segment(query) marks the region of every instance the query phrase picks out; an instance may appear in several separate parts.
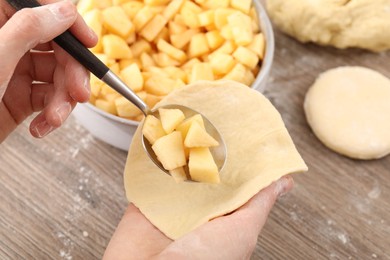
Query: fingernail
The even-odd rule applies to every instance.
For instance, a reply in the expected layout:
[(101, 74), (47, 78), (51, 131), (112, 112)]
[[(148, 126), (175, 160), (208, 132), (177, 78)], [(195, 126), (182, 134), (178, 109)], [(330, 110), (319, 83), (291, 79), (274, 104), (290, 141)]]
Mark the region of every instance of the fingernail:
[(66, 102), (64, 103), (55, 110), (57, 111), (55, 111), (61, 123), (62, 124), (69, 115), (71, 111), (71, 106), (69, 102)]
[(281, 197), (285, 195), (292, 189), (293, 185), (293, 181), (291, 177), (287, 176), (288, 177), (283, 177), (279, 180), (278, 180), (276, 184), (275, 191), (278, 197)]
[(70, 19), (75, 17), (76, 13), (74, 7), (72, 7), (73, 4), (68, 1), (62, 1), (55, 3), (46, 5), (51, 12), (58, 21), (62, 21)]
[(31, 130), (34, 135), (39, 138), (45, 137), (47, 135), (54, 130), (54, 127), (50, 126), (46, 121), (42, 121), (44, 122), (39, 123), (33, 128)]

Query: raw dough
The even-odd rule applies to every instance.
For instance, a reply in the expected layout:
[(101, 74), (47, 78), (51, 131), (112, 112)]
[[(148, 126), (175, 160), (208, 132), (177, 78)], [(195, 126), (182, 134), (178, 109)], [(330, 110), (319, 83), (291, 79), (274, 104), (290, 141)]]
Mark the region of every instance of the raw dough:
[(185, 87), (174, 92), (162, 100), (158, 105), (171, 104), (181, 104), (192, 108), (201, 113), (213, 123), (221, 133), (226, 143), (228, 152), (226, 165), (220, 174), (221, 184), (211, 184), (190, 182), (176, 183), (173, 178), (161, 172), (150, 160), (144, 151), (141, 144), (141, 132), (138, 128), (131, 145), (125, 170), (125, 187), (128, 200), (134, 203), (152, 223), (170, 238), (176, 239), (182, 236), (211, 219), (233, 211), (245, 203), (259, 191), (284, 175), (292, 173), (306, 171), (307, 167), (295, 147), (278, 112), (262, 94), (239, 83), (229, 81), (201, 82)]
[(390, 48), (390, 0), (267, 0), (267, 7), (269, 14), (273, 21), (281, 30), (303, 42), (312, 42), (323, 45), (330, 45), (339, 48), (356, 47), (368, 49), (374, 51), (382, 51)]
[(390, 153), (390, 80), (376, 71), (361, 67), (339, 67), (328, 71), (319, 76), (315, 83), (309, 90), (305, 99), (304, 107), (308, 122), (316, 135), (324, 144), (333, 150), (347, 156), (358, 159), (372, 159), (382, 157)]

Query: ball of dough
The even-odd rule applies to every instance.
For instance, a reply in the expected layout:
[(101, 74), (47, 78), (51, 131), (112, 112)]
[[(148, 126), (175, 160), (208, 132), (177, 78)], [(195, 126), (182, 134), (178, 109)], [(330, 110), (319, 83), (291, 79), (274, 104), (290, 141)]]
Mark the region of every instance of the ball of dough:
[(308, 122), (316, 136), (329, 148), (346, 156), (358, 159), (373, 159), (380, 158), (390, 153), (390, 80), (378, 72), (362, 67), (339, 67), (328, 71), (319, 76), (306, 95), (304, 104), (304, 108)]
[(313, 42), (322, 45), (330, 45), (339, 48), (357, 47), (367, 49), (374, 51), (382, 51), (390, 48), (390, 10), (390, 0), (361, 0), (357, 1), (345, 0), (267, 0), (267, 7), (269, 14), (273, 21), (281, 30), (303, 42)]

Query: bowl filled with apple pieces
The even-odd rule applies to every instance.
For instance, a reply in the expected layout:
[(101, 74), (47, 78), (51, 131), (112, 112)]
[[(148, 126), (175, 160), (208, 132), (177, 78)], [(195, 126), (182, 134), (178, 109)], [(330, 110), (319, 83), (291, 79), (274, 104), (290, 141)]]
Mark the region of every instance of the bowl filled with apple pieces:
[[(99, 39), (97, 45), (90, 50), (131, 88), (151, 109), (161, 100), (175, 90), (202, 80), (210, 81), (230, 80), (242, 83), (261, 92), (265, 89), (267, 78), (271, 69), (274, 51), (274, 38), (271, 23), (259, 0), (145, 0), (141, 1), (129, 0), (78, 0), (77, 7), (79, 12), (90, 27), (95, 31)], [(141, 111), (131, 103), (97, 78), (91, 74), (91, 97), (88, 103), (78, 105), (73, 113), (78, 121), (97, 138), (122, 150), (128, 150), (134, 132), (144, 117)]]

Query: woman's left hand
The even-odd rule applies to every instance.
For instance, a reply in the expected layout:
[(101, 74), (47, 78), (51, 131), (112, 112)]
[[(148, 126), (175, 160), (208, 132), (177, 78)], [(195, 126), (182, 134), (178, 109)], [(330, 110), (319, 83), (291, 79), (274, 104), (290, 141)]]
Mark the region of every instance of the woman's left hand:
[(70, 1), (61, 1), (47, 0), (42, 2), (42, 7), (24, 9), (15, 13), (13, 9), (3, 0), (0, 4), (0, 94), (0, 143), (22, 122), (29, 116), (35, 112), (40, 112), (31, 123), (30, 130), (32, 135), (39, 138), (45, 136), (57, 128), (61, 126), (77, 103), (88, 101), (90, 92), (89, 79), (89, 73), (74, 59), (51, 40), (68, 29), (87, 47), (91, 47), (97, 43), (97, 37), (82, 20), (75, 7)]

